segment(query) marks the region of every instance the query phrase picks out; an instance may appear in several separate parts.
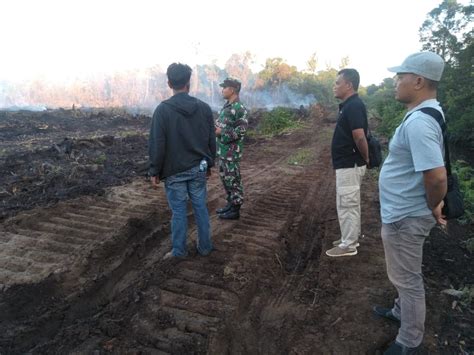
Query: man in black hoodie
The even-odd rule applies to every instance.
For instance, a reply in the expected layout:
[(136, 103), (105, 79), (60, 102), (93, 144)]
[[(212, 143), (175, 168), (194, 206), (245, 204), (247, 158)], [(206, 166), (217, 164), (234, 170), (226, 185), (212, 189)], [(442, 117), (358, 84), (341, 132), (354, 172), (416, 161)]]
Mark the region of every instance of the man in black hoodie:
[(200, 100), (189, 95), (190, 81), (192, 70), (187, 64), (173, 63), (167, 68), (168, 85), (173, 91), (173, 96), (159, 104), (153, 115), (150, 133), (149, 148), (150, 171), (152, 186), (157, 187), (160, 180), (164, 180), (168, 202), (172, 212), (171, 230), (172, 236), (172, 250), (165, 255), (163, 259), (169, 259), (173, 257), (185, 257), (187, 253), (186, 243), (187, 235), (187, 199), (191, 200), (198, 229), (198, 236), (197, 249), (200, 255), (208, 255), (212, 250), (209, 216), (207, 206), (207, 178), (210, 174), (213, 165), (216, 152), (216, 141), (212, 111), (208, 105)]

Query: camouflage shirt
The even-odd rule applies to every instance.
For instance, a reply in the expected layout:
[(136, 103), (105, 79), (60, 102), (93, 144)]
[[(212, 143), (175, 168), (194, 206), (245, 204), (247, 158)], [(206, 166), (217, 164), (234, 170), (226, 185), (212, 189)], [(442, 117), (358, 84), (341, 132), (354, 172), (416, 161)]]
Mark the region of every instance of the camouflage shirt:
[(221, 128), (221, 133), (220, 137), (217, 137), (217, 153), (218, 157), (229, 161), (238, 160), (242, 157), (243, 140), (248, 124), (247, 115), (248, 117), (248, 112), (244, 105), (239, 101), (231, 103), (227, 102), (219, 114), (216, 124), (216, 126)]

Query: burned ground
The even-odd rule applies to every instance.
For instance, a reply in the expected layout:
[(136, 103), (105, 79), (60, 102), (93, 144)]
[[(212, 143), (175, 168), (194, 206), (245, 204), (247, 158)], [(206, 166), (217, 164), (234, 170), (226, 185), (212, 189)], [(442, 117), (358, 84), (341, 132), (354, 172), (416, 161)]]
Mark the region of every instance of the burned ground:
[[(59, 112), (4, 114), (0, 118), (0, 132), (2, 139), (0, 254), (0, 354), (41, 353), (272, 354), (371, 354), (383, 349), (396, 334), (396, 327), (372, 316), (371, 305), (376, 304), (390, 305), (395, 293), (386, 276), (382, 244), (379, 235), (380, 225), (376, 173), (370, 171), (364, 179), (362, 201), (364, 237), (357, 256), (334, 261), (323, 254), (339, 234), (335, 205), (335, 179), (330, 163), (330, 142), (334, 120), (323, 110), (315, 110), (299, 130), (272, 138), (253, 137), (247, 141), (241, 169), (247, 198), (239, 221), (221, 221), (212, 213), (212, 232), (216, 250), (208, 257), (199, 257), (193, 249), (196, 231), (190, 208), (189, 239), (190, 256), (182, 261), (161, 261), (169, 247), (170, 214), (162, 186), (154, 191), (146, 180), (146, 137), (150, 117), (121, 114), (94, 114), (63, 110)], [(464, 242), (473, 228), (454, 224), (447, 235), (435, 229), (425, 245), (424, 266), (428, 309), (425, 347), (431, 353), (462, 353), (474, 350), (472, 304), (440, 292), (445, 289), (458, 289), (473, 283), (472, 257)], [(219, 178), (215, 172), (209, 181), (209, 208), (211, 212), (224, 202)]]
[(106, 186), (120, 185), (146, 172), (146, 142), (145, 135), (150, 120), (148, 116), (126, 114), (122, 111), (95, 111), (85, 112), (74, 110), (58, 110), (42, 112), (0, 112), (0, 163), (3, 167), (0, 171), (0, 196), (2, 200), (0, 207), (0, 220), (21, 211), (38, 206), (47, 206), (62, 200), (89, 194), (103, 194)]

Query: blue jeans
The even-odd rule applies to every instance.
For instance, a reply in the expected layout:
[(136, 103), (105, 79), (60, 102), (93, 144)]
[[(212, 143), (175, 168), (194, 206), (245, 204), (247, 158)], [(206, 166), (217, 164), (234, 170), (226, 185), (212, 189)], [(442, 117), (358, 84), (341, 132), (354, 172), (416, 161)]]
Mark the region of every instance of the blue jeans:
[(165, 186), (168, 202), (172, 212), (171, 230), (172, 236), (172, 255), (178, 257), (183, 257), (187, 255), (186, 239), (187, 239), (187, 204), (188, 196), (191, 201), (198, 230), (198, 236), (197, 249), (200, 255), (207, 255), (211, 252), (213, 247), (211, 239), (209, 215), (207, 207), (207, 183), (206, 172), (199, 172), (199, 165), (186, 171), (176, 174), (165, 179)]

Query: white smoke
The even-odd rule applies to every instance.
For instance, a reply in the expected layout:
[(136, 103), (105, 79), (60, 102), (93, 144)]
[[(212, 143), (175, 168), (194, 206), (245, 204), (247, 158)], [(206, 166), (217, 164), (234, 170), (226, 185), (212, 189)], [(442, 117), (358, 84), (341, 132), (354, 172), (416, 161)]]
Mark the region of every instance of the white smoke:
[(270, 110), (276, 107), (284, 106), (285, 107), (298, 108), (301, 106), (307, 106), (318, 103), (315, 95), (304, 95), (296, 93), (284, 84), (272, 90), (266, 89), (247, 92), (243, 91), (241, 95), (243, 102), (250, 108), (265, 108)]
[[(159, 103), (173, 94), (167, 86), (166, 75), (160, 68), (153, 70), (118, 74), (114, 76), (100, 76), (71, 82), (67, 84), (55, 84), (44, 81), (32, 83), (24, 82), (16, 83), (0, 81), (0, 109), (7, 110), (21, 110), (42, 111), (50, 108), (93, 107), (124, 107), (134, 110), (145, 109), (152, 112)], [(255, 75), (241, 90), (241, 100), (249, 108), (263, 108), (270, 109), (281, 106), (297, 108), (317, 103), (317, 98), (313, 95), (304, 95), (296, 92), (284, 84), (271, 88), (254, 88)], [(212, 80), (201, 70), (202, 74), (193, 76), (191, 84), (191, 95), (195, 96), (206, 102), (215, 110), (219, 110), (224, 103), (219, 83), (223, 81), (227, 74), (222, 68)]]

